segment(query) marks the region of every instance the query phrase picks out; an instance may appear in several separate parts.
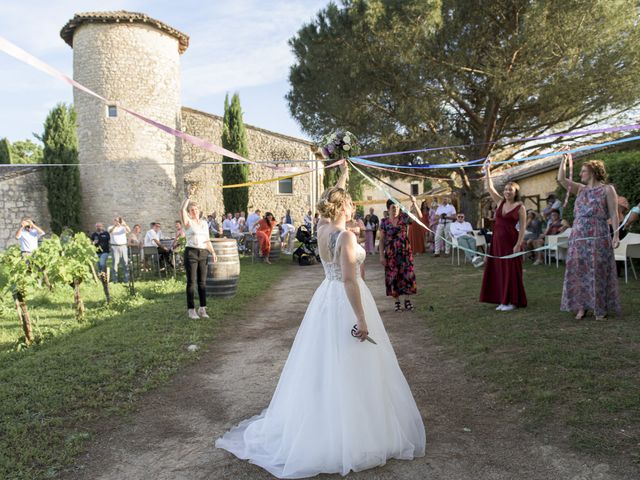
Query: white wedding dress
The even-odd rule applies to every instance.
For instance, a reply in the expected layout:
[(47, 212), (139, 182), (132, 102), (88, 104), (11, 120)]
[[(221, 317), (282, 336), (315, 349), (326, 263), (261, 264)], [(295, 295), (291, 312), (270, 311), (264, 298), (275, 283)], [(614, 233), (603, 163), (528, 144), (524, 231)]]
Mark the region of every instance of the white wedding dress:
[[(340, 249), (336, 248), (339, 232), (335, 232), (329, 239), (332, 260), (322, 260), (326, 277), (313, 296), (296, 336), (270, 404), (262, 413), (242, 422), (216, 441), (215, 445), (265, 469), (278, 478), (306, 478), (322, 473), (339, 473), (345, 476), (350, 470), (359, 471), (382, 465), (391, 458), (408, 460), (425, 455), (425, 432), (422, 419), (405, 378), (400, 368), (371, 293), (362, 278), (358, 279), (369, 335), (378, 343), (360, 342), (351, 335), (351, 329), (356, 323), (356, 317), (347, 297), (340, 269)], [(357, 247), (358, 276), (366, 255), (365, 249)]]

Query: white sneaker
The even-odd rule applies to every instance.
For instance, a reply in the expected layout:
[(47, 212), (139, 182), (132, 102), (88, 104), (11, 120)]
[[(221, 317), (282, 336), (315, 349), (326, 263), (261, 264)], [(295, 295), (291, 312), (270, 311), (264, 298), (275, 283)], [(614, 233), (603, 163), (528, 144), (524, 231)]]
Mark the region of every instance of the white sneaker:
[(201, 306), (198, 310), (197, 314), (198, 314), (200, 318), (210, 318), (207, 313), (206, 310), (206, 308), (202, 307)]
[(198, 319), (200, 318), (198, 314), (197, 314), (195, 309), (188, 309), (188, 317), (191, 319)]
[(516, 309), (517, 307), (515, 305), (509, 304), (502, 307), (501, 311), (511, 311)]
[(474, 256), (471, 261), (472, 265), (477, 268), (478, 268), (484, 265), (484, 261), (483, 257), (479, 256)]
[(506, 305), (501, 304), (497, 306), (495, 310), (498, 311), (502, 311), (506, 306)]

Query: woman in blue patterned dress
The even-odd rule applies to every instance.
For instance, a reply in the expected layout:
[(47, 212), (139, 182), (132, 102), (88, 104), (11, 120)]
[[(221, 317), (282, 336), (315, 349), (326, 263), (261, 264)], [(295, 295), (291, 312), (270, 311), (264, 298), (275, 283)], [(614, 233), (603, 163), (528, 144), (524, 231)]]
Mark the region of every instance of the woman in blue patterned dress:
[[(408, 240), (407, 229), (410, 221), (408, 215), (401, 212), (398, 206), (389, 199), (386, 206), (390, 217), (382, 219), (379, 227), (381, 236), (379, 244), (380, 262), (385, 268), (386, 295), (395, 298), (395, 312), (402, 311), (400, 295), (408, 296), (416, 294), (416, 281), (412, 248)], [(404, 310), (413, 310), (414, 306), (407, 297), (404, 302)], [(411, 200), (416, 212), (419, 211), (415, 197), (411, 196)]]
[[(593, 311), (597, 320), (603, 320), (609, 312), (621, 313), (615, 259), (613, 251), (619, 244), (617, 208), (617, 196), (614, 188), (606, 183), (606, 173), (603, 162), (595, 160), (584, 163), (580, 172), (581, 183), (566, 178), (566, 162), (570, 155), (564, 154), (558, 173), (558, 181), (571, 193), (577, 193), (574, 210), (574, 222), (569, 242), (561, 306), (562, 311), (576, 312), (576, 320), (582, 320), (589, 310)], [(611, 238), (608, 219), (615, 232)]]

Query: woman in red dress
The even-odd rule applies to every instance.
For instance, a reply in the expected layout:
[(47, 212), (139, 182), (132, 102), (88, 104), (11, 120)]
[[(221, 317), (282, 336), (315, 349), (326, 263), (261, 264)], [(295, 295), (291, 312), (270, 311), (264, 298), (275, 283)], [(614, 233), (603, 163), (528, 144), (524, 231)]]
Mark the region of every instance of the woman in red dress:
[[(486, 185), (492, 199), (498, 206), (496, 210), (492, 241), (489, 254), (499, 257), (521, 252), (523, 248), (526, 220), (526, 210), (519, 198), (519, 185), (514, 182), (509, 182), (504, 186), (503, 197), (495, 190), (491, 176), (490, 167), (490, 159), (485, 165)], [(504, 259), (487, 257), (480, 296), (480, 302), (498, 304), (497, 311), (509, 311), (518, 308), (526, 307), (527, 303), (523, 280), (523, 257)], [(521, 231), (515, 229), (519, 221)]]
[(256, 231), (257, 239), (259, 243), (260, 252), (260, 256), (264, 258), (264, 263), (270, 264), (269, 258), (270, 250), (270, 242), (272, 231), (276, 224), (275, 219), (272, 213), (266, 212), (265, 217), (257, 222), (254, 228)]
[[(408, 238), (414, 254), (419, 253), (421, 254), (426, 252), (425, 243), (426, 229), (415, 222), (409, 223), (408, 232)], [(429, 209), (426, 201), (423, 201), (421, 205), (421, 211), (419, 212), (414, 208), (412, 208), (412, 213), (426, 225), (429, 225)]]

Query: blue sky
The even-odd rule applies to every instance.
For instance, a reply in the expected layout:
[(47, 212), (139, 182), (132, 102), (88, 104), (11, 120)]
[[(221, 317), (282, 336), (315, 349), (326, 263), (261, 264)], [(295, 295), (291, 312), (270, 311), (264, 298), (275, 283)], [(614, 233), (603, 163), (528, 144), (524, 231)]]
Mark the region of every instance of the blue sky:
[[(59, 36), (60, 29), (77, 12), (119, 10), (143, 12), (174, 27), (190, 36), (190, 48), (181, 56), (183, 105), (216, 114), (222, 114), (225, 92), (239, 92), (246, 123), (296, 137), (305, 137), (295, 120), (290, 117), (284, 96), (288, 90), (288, 69), (294, 60), (287, 42), (303, 24), (309, 22), (329, 0), (215, 0), (210, 2), (191, 0), (170, 1), (131, 0), (33, 1), (0, 0), (0, 35), (54, 67), (68, 74), (72, 74), (72, 50)], [(11, 142), (32, 137), (32, 132), (40, 133), (48, 111), (58, 102), (72, 102), (71, 87), (0, 52), (0, 138), (7, 137)]]

